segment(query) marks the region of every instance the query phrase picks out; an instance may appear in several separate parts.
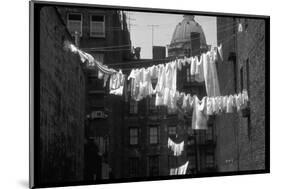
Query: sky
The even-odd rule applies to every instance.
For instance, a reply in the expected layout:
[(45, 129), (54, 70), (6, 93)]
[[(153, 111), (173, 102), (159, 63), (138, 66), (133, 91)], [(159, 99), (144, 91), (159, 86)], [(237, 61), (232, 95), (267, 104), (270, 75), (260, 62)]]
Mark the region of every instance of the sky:
[[(144, 12), (133, 12), (126, 12), (128, 19), (127, 21), (130, 26), (131, 39), (133, 47), (141, 47), (141, 58), (152, 58), (152, 27), (149, 25), (155, 25), (153, 30), (153, 46), (166, 46), (170, 43), (172, 36), (174, 30), (177, 24), (183, 20), (183, 15), (177, 14), (148, 13)], [(200, 16), (195, 16), (195, 20), (201, 25), (204, 31), (206, 39), (208, 45), (217, 46), (217, 34), (216, 21), (216, 17)]]

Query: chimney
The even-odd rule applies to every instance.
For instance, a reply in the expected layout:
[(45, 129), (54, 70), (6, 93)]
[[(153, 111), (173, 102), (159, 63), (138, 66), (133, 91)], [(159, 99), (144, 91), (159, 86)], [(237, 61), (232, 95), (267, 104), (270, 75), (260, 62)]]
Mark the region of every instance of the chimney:
[(164, 46), (153, 46), (153, 51), (152, 55), (153, 53), (153, 58), (154, 60), (161, 59), (165, 59), (166, 57), (166, 47)]

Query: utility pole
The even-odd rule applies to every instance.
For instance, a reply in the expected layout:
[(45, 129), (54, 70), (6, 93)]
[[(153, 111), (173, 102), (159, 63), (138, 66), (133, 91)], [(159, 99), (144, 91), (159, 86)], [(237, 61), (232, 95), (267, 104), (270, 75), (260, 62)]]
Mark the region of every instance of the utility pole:
[(131, 34), (131, 26), (135, 25), (136, 24), (131, 24), (131, 21), (135, 21), (137, 19), (132, 18), (131, 15), (133, 13), (130, 12), (125, 13), (127, 14), (128, 26), (129, 31)]
[(154, 44), (154, 42), (153, 44), (154, 40), (154, 27), (158, 27), (160, 25), (150, 24), (152, 25), (148, 25), (148, 27), (151, 27), (152, 31), (152, 49)]

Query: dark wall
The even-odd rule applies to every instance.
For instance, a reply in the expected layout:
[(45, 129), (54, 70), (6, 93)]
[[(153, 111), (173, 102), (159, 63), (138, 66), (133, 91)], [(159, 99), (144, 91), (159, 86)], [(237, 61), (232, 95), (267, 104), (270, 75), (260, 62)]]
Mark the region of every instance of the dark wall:
[(84, 154), (84, 122), (85, 78), (79, 58), (71, 52), (66, 52), (63, 48), (63, 43), (66, 39), (70, 40), (70, 36), (65, 27), (62, 23), (55, 9), (50, 7), (43, 7), (40, 13), (40, 173), (39, 178), (40, 182), (44, 183), (79, 181), (83, 179), (83, 170), (84, 166), (83, 162)]
[[(256, 19), (237, 19), (224, 17), (217, 20), (218, 36), (218, 43), (223, 43), (223, 62), (218, 63), (217, 67), (221, 93), (223, 95), (233, 94), (239, 92), (243, 89), (247, 89), (249, 94), (250, 106), (250, 116), (243, 116), (241, 112), (229, 114), (223, 114), (216, 117), (216, 121), (217, 149), (216, 147), (218, 171), (230, 171), (253, 170), (264, 169), (265, 159), (265, 83), (265, 44), (264, 21)], [(238, 23), (242, 23), (243, 31), (238, 32)]]

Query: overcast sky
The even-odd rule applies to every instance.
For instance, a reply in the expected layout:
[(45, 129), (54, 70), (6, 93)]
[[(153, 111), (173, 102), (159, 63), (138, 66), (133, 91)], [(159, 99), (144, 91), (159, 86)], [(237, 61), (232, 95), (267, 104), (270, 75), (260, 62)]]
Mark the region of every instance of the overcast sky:
[[(148, 25), (155, 25), (154, 30), (153, 44), (156, 46), (165, 46), (169, 44), (171, 40), (173, 32), (177, 24), (183, 20), (183, 15), (177, 14), (164, 14), (156, 13), (134, 12), (126, 12), (128, 19), (128, 24), (132, 26), (130, 27), (132, 44), (135, 47), (141, 47), (141, 58), (152, 58), (152, 28)], [(208, 45), (217, 46), (217, 34), (216, 21), (216, 17), (199, 16), (195, 16), (195, 20), (202, 26), (205, 34), (207, 43)]]

